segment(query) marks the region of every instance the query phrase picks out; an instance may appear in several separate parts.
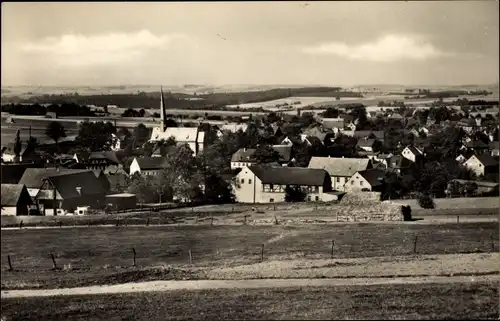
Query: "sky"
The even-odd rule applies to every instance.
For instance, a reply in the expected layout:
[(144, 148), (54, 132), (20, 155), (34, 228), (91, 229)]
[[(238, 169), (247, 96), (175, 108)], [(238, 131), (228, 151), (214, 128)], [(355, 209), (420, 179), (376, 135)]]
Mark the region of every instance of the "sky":
[(419, 1), (402, 2), (393, 1), (269, 2), (96, 2), (52, 2), (1, 2), (1, 85), (88, 86), (110, 85), (255, 84), (277, 85), (290, 84), (345, 86), (369, 84), (434, 85), (493, 84), (499, 80), (499, 1)]

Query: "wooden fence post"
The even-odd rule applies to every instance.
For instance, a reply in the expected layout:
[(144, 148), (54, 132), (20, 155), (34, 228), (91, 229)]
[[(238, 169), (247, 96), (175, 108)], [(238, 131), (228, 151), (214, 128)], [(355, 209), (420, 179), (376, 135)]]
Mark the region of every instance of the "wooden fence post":
[(52, 252), (50, 255), (53, 263), (53, 269), (56, 270), (57, 268), (56, 261), (54, 256)]
[(493, 234), (490, 234), (491, 247), (491, 251), (494, 252), (495, 252), (495, 246), (494, 241)]
[(20, 225), (20, 229), (22, 229), (23, 225), (23, 220), (21, 220)]
[(11, 263), (11, 259), (10, 255), (8, 255), (8, 259), (9, 271), (13, 271), (12, 264)]
[(133, 265), (135, 268), (136, 264), (136, 252), (135, 248), (132, 248), (133, 254)]
[(264, 256), (264, 244), (261, 244), (261, 260), (259, 261), (263, 262)]
[(189, 263), (191, 266), (192, 262), (192, 254), (191, 247), (188, 252), (189, 254)]
[(457, 224), (459, 224), (459, 216), (457, 214)]
[(149, 226), (149, 216), (147, 219), (146, 226)]
[(59, 221), (59, 227), (62, 228), (62, 221)]
[(116, 223), (117, 228), (119, 226), (119, 222), (120, 220), (118, 217)]
[(333, 259), (334, 255), (334, 240), (331, 240), (331, 259)]
[(416, 235), (414, 241), (414, 247), (413, 249), (414, 253), (417, 253), (417, 245), (418, 235)]

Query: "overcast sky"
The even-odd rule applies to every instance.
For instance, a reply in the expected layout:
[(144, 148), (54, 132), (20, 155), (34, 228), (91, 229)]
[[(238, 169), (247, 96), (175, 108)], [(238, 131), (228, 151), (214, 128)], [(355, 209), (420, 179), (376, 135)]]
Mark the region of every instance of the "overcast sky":
[(491, 1), (393, 2), (263, 2), (231, 3), (225, 2), (189, 3), (27, 3), (3, 2), (1, 16), (1, 67), (2, 85), (33, 85), (208, 84), (316, 84), (332, 85), (381, 84), (425, 85), (488, 84), (497, 82), (499, 77), (499, 3)]

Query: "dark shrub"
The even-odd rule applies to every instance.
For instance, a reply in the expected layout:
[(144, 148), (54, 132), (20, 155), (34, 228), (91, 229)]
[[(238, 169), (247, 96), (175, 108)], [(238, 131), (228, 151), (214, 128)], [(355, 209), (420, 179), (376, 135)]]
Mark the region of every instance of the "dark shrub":
[(418, 203), (421, 208), (428, 209), (433, 209), (435, 208), (435, 204), (432, 198), (427, 194), (421, 194), (418, 199)]
[(411, 211), (411, 207), (408, 205), (404, 206), (401, 207), (403, 208), (401, 208), (404, 220), (405, 221), (410, 221), (412, 220)]

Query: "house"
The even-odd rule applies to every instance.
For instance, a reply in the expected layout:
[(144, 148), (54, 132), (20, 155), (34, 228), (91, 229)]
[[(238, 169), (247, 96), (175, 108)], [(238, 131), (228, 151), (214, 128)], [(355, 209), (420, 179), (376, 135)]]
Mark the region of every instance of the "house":
[[(246, 166), (251, 166), (255, 164), (254, 156), (256, 149), (241, 148), (232, 155), (231, 160), (231, 169), (242, 168)], [(292, 153), (292, 146), (288, 145), (273, 145), (272, 147), (280, 156), (278, 162), (281, 166), (285, 166), (293, 160)]]
[(193, 152), (195, 156), (203, 150), (207, 145), (206, 137), (205, 132), (201, 131), (196, 127), (169, 127), (164, 130), (166, 131), (160, 131), (160, 128), (155, 127), (152, 132), (150, 142), (155, 142), (163, 140), (167, 140), (171, 137), (174, 138), (178, 145), (182, 145), (187, 144)]
[(479, 140), (469, 140), (465, 145), (466, 148), (473, 151), (480, 153), (482, 153), (485, 151), (489, 148), (489, 146), (483, 142)]
[(124, 174), (106, 174), (106, 177), (109, 183), (110, 187), (110, 192), (115, 193), (122, 193), (127, 191), (129, 186), (128, 175)]
[(253, 160), (253, 156), (255, 152), (255, 149), (253, 149), (241, 148), (232, 155), (231, 160), (231, 169), (241, 168), (255, 164), (255, 161)]
[(385, 175), (385, 171), (378, 169), (373, 168), (371, 169), (356, 172), (345, 184), (345, 191), (348, 192), (373, 191), (380, 191), (383, 185)]
[(351, 131), (355, 131), (357, 127), (355, 123), (353, 122), (348, 123), (345, 127), (347, 129)]
[(388, 164), (388, 162), (392, 156), (395, 156), (391, 153), (386, 154), (382, 153), (380, 153), (373, 158), (374, 163), (384, 164), (384, 168), (387, 168)]
[(6, 163), (42, 163), (43, 160), (33, 147), (28, 146), (27, 144), (23, 144), (19, 153), (17, 156), (14, 150), (15, 143), (11, 143), (4, 147), (2, 147), (2, 161)]
[(1, 184), (1, 215), (17, 216), (26, 215), (30, 215), (30, 208), (33, 204), (32, 200), (26, 188), (23, 184)]
[(422, 156), (423, 156), (423, 152), (419, 149), (416, 147), (412, 145), (406, 147), (402, 150), (401, 155), (405, 158), (415, 163), (417, 159), (418, 158)]
[(301, 134), (300, 137), (302, 142), (307, 144), (307, 146), (318, 146), (322, 145), (323, 142), (317, 137), (311, 135)]
[(63, 174), (68, 174), (86, 172), (90, 172), (95, 175), (92, 171), (84, 169), (77, 169), (55, 168), (26, 168), (21, 178), (18, 183), (26, 186), (30, 196), (33, 198), (35, 198), (39, 191), (43, 183), (43, 180), (51, 176)]
[(116, 166), (121, 165), (114, 151), (102, 151), (100, 152), (91, 152), (87, 159), (82, 162), (87, 169), (97, 169), (104, 170), (110, 166)]
[(368, 131), (362, 130), (358, 131), (354, 131), (344, 130), (346, 131), (341, 131), (342, 134), (360, 139), (364, 138), (365, 139), (369, 139), (371, 138), (376, 139), (382, 142), (384, 141), (385, 134), (384, 131), (372, 131), (366, 130)]
[(494, 157), (487, 153), (485, 153), (478, 155), (473, 155), (463, 164), (470, 169), (478, 176), (485, 176), (489, 174), (494, 174), (498, 173), (498, 167), (499, 165), (498, 158)]
[(64, 173), (48, 177), (43, 179), (43, 183), (35, 198), (40, 209), (44, 215), (55, 215), (67, 213), (72, 213), (79, 207), (87, 206), (91, 208), (99, 208), (104, 207), (104, 200), (106, 192), (99, 180), (92, 171), (85, 171), (77, 173)]
[(336, 133), (343, 129), (344, 129), (344, 118), (322, 118), (321, 120), (321, 124), (322, 128), (326, 130), (330, 130)]
[(302, 137), (294, 136), (287, 136), (281, 141), (280, 145), (287, 145), (291, 146), (296, 145), (301, 145), (303, 142), (304, 141), (300, 138)]
[(118, 193), (120, 194), (116, 194), (106, 195), (105, 200), (106, 208), (113, 210), (118, 210), (135, 209), (137, 206), (137, 198), (135, 194), (125, 193)]
[(369, 169), (373, 167), (371, 159), (365, 158), (344, 158), (322, 157), (312, 157), (307, 168), (314, 169), (325, 169), (330, 176), (333, 190), (341, 191), (345, 191), (344, 186), (345, 184), (356, 172)]
[(158, 175), (162, 170), (166, 168), (167, 164), (167, 159), (163, 157), (135, 157), (130, 166), (129, 175), (131, 176), (137, 173), (141, 175), (147, 175), (145, 176), (154, 175)]
[(168, 146), (158, 146), (155, 148), (153, 150), (151, 157), (165, 157), (163, 156), (171, 153), (176, 150), (176, 146), (170, 145)]
[(368, 152), (372, 152), (374, 151), (374, 147), (378, 141), (375, 139), (367, 139), (363, 138), (358, 140), (356, 147), (364, 151)]
[(335, 133), (331, 132), (322, 131), (321, 129), (317, 127), (312, 127), (314, 128), (306, 129), (303, 133), (309, 137), (316, 137), (322, 144), (326, 144), (333, 143), (333, 142), (335, 138)]
[(497, 157), (500, 156), (499, 143), (499, 141), (493, 141), (489, 143), (489, 148), (491, 156)]
[(293, 167), (274, 167), (263, 165), (256, 165), (254, 166), (245, 166), (235, 178), (236, 182), (233, 185), (236, 201), (243, 203), (263, 203), (284, 202), (286, 193), (285, 190), (287, 186), (298, 186), (306, 190), (307, 195), (306, 198), (311, 201), (324, 201), (331, 200), (332, 196), (327, 194), (331, 189), (331, 181), (327, 171), (320, 169), (313, 169)]
[(413, 162), (406, 158), (401, 155), (395, 155), (387, 159), (387, 169), (390, 171), (397, 173), (398, 175), (402, 175), (406, 174), (409, 169), (411, 169), (414, 164)]
[(124, 141), (123, 136), (121, 137), (117, 136), (117, 135), (112, 133), (112, 139), (113, 143), (111, 147), (111, 150), (114, 151), (118, 151), (124, 149), (125, 145), (125, 139)]
[(455, 159), (458, 163), (463, 164), (467, 159), (463, 154), (459, 154), (461, 155), (458, 155)]

